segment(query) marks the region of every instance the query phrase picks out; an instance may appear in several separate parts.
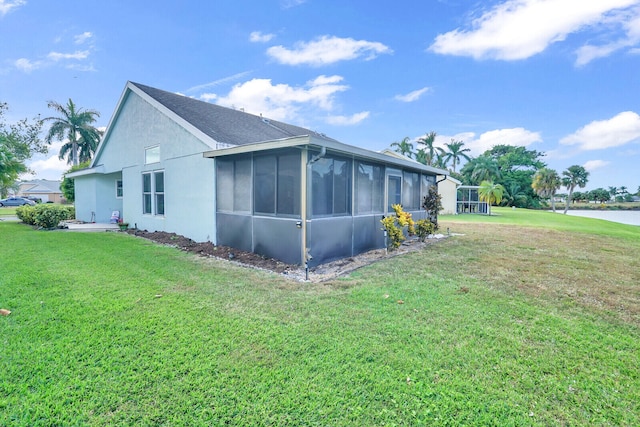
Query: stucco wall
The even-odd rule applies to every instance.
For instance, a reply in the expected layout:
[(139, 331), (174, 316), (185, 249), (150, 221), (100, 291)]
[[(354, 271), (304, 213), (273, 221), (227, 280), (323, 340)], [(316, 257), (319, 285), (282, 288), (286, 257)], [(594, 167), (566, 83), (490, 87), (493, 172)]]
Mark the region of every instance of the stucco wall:
[[(85, 219), (87, 212), (99, 210), (99, 222), (108, 221), (111, 215), (114, 191), (113, 174), (121, 174), (123, 182), (123, 198), (119, 199), (121, 216), (132, 226), (151, 231), (165, 231), (178, 233), (198, 241), (211, 241), (215, 243), (214, 176), (214, 160), (203, 158), (202, 153), (211, 148), (133, 92), (129, 93), (123, 101), (118, 115), (112, 121), (107, 138), (93, 165), (101, 168), (107, 173), (76, 178), (80, 185), (76, 190), (76, 205)], [(142, 173), (164, 171), (165, 215), (143, 214)], [(145, 165), (145, 149), (153, 146), (160, 146), (160, 161)]]
[(456, 193), (457, 186), (456, 182), (447, 179), (443, 181), (438, 183), (438, 192), (442, 197), (442, 203), (443, 209), (440, 214), (456, 214), (457, 191)]

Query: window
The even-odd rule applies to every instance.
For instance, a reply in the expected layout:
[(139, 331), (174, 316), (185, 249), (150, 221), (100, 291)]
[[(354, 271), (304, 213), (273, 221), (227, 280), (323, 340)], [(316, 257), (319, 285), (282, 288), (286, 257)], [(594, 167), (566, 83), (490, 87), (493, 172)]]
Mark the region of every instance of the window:
[(379, 213), (383, 212), (384, 206), (384, 167), (379, 165), (375, 165), (358, 162), (356, 164), (356, 195), (356, 214), (362, 214)]
[(346, 160), (329, 156), (324, 156), (312, 164), (312, 216), (330, 216), (349, 215), (351, 212), (351, 162)]
[(155, 215), (165, 215), (164, 196), (164, 172), (154, 172), (155, 204)]
[(259, 156), (254, 159), (254, 212), (257, 214), (291, 216), (300, 216), (300, 189), (301, 168), (300, 155), (296, 153), (284, 153), (275, 155)]
[(152, 208), (151, 185), (151, 173), (145, 173), (142, 175), (143, 181), (143, 214), (152, 214)]
[(165, 214), (164, 193), (164, 172), (161, 171), (157, 172), (147, 172), (142, 174), (143, 184), (143, 214), (153, 214), (161, 216)]
[(158, 146), (153, 146), (155, 147), (150, 147), (145, 149), (145, 164), (157, 163), (160, 162), (160, 147)]
[(402, 200), (402, 203), (404, 210), (420, 210), (420, 181), (418, 173), (405, 171), (403, 173)]
[(123, 196), (123, 181), (121, 180), (116, 180), (116, 198), (122, 198)]

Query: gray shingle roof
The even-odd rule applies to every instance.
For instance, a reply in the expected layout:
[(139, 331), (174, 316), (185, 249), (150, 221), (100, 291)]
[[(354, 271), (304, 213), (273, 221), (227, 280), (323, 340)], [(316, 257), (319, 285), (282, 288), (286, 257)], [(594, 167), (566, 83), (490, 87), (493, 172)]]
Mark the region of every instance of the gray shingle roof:
[(189, 123), (217, 142), (234, 145), (240, 145), (306, 135), (314, 135), (316, 132), (300, 127), (272, 120), (251, 114), (161, 90), (137, 83), (131, 83)]

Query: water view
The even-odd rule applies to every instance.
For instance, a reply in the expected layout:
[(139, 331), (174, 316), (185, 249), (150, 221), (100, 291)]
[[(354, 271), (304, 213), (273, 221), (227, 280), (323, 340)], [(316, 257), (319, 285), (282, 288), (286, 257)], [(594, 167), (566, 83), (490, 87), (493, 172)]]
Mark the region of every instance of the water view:
[[(619, 223), (640, 226), (640, 211), (611, 211), (589, 210), (570, 210), (566, 213), (569, 215), (600, 219)], [(562, 212), (562, 210), (558, 210), (558, 212)]]

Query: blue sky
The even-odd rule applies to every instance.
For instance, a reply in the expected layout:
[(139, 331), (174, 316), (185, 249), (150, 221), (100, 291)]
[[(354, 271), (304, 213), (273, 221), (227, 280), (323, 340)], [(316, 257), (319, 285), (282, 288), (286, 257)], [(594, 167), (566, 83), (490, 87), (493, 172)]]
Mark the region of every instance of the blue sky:
[[(406, 137), (416, 139), (433, 130), (438, 134), (438, 144), (461, 139), (475, 156), (497, 144), (519, 145), (546, 153), (544, 161), (559, 172), (572, 165), (583, 165), (591, 172), (587, 189), (622, 185), (635, 192), (640, 182), (640, 0), (512, 0), (508, 1), (424, 0), (386, 2), (321, 0), (201, 1), (135, 1), (0, 0), (0, 100), (10, 105), (6, 121), (54, 114), (46, 106), (48, 99), (64, 104), (70, 97), (78, 106), (102, 113), (97, 125), (106, 127), (127, 80), (304, 126), (349, 144), (379, 151)], [(58, 179), (69, 166), (57, 159), (58, 143), (52, 145), (49, 155), (34, 158), (31, 164), (37, 178)]]

